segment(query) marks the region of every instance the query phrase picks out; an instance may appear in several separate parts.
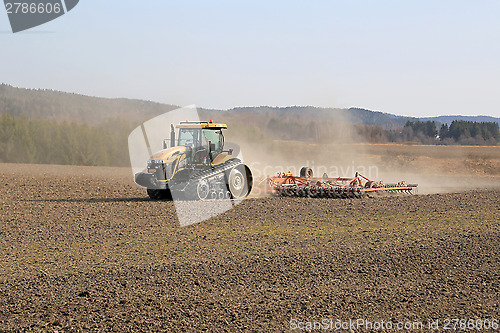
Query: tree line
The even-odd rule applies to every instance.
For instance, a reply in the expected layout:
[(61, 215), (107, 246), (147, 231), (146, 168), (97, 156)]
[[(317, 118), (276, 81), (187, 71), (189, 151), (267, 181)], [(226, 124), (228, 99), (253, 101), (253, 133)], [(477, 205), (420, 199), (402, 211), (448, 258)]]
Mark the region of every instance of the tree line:
[(497, 123), (489, 122), (481, 122), (481, 123), (466, 121), (453, 121), (450, 125), (444, 124), (441, 127), (439, 133), (439, 137), (441, 141), (450, 141), (451, 143), (455, 142), (465, 144), (494, 144), (498, 143), (499, 137), (499, 127)]
[(420, 122), (422, 121), (408, 121), (402, 131), (410, 134), (414, 136), (406, 139), (418, 141), (425, 143), (453, 144), (470, 145), (496, 145), (499, 141), (499, 128), (498, 123), (490, 122), (476, 122), (460, 120), (453, 120), (449, 126), (446, 124), (441, 125), (440, 130), (434, 121)]
[(398, 143), (413, 142), (421, 144), (470, 145), (497, 145), (500, 139), (498, 122), (476, 122), (460, 120), (453, 121), (450, 126), (443, 124), (440, 129), (435, 121), (407, 121), (405, 125), (399, 128), (388, 130), (376, 125), (352, 124), (337, 120), (322, 121), (310, 119), (306, 121), (302, 119), (293, 120), (288, 118), (282, 119), (271, 118), (265, 128), (267, 135), (272, 139), (307, 141), (318, 143), (351, 142), (384, 143)]
[(134, 126), (127, 121), (122, 119), (109, 119), (98, 125), (92, 126), (70, 122), (58, 122), (54, 120), (38, 119), (31, 120), (24, 117), (14, 117), (6, 112), (0, 116), (0, 162), (74, 165), (101, 166), (125, 166), (129, 164), (129, 159), (127, 143), (127, 138)]
[[(56, 164), (99, 166), (129, 166), (128, 143), (128, 135), (140, 123), (122, 118), (109, 118), (98, 124), (92, 125), (73, 122), (44, 119), (31, 119), (21, 116), (14, 116), (4, 112), (0, 117), (0, 162), (21, 163)], [(435, 122), (408, 121), (402, 128), (391, 130), (386, 130), (379, 126), (355, 124), (333, 120), (321, 121), (303, 116), (295, 117), (270, 118), (264, 126), (249, 119), (227, 119), (229, 130), (228, 134), (232, 134), (236, 143), (240, 139), (250, 139), (257, 145), (274, 140), (292, 140), (316, 143), (349, 143), (356, 142), (379, 143), (398, 143), (413, 142), (426, 144), (498, 145), (500, 139), (498, 123), (459, 121), (454, 121), (448, 126), (443, 124), (439, 130)]]
[(439, 128), (435, 121), (408, 121), (403, 128), (392, 130), (384, 130), (380, 127), (376, 126), (357, 126), (362, 141), (374, 143), (398, 143), (413, 142), (423, 144), (465, 145), (498, 145), (500, 141), (499, 127), (497, 122), (476, 122), (460, 120), (454, 120), (450, 125), (444, 124)]

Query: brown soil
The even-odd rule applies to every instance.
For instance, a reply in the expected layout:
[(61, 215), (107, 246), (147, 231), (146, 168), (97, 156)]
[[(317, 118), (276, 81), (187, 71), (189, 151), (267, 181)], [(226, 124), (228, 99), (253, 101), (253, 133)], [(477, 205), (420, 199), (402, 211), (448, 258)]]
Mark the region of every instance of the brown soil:
[(406, 321), (453, 318), (491, 319), (500, 317), (500, 189), (454, 193), (338, 200), (293, 198), (264, 198), (248, 199), (234, 209), (213, 219), (185, 228), (179, 228), (173, 202), (155, 202), (148, 200), (143, 189), (133, 186), (129, 169), (1, 164), (0, 172), (0, 330), (67, 331), (287, 331), (290, 327), (290, 320), (317, 321), (324, 319), (354, 319)]

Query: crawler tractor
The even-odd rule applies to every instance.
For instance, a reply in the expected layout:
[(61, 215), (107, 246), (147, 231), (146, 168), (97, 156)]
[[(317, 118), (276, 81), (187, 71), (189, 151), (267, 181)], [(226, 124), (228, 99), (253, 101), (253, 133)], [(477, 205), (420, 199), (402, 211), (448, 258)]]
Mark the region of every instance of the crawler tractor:
[(164, 140), (162, 150), (152, 155), (148, 161), (146, 171), (135, 174), (135, 183), (147, 188), (147, 193), (151, 199), (156, 200), (178, 198), (188, 200), (226, 199), (241, 199), (247, 196), (252, 188), (252, 175), (248, 166), (235, 156), (236, 154), (232, 149), (224, 150), (224, 137), (221, 130), (228, 128), (226, 124), (210, 122), (182, 122), (176, 126), (178, 133), (176, 137), (174, 125), (171, 125), (170, 140)]

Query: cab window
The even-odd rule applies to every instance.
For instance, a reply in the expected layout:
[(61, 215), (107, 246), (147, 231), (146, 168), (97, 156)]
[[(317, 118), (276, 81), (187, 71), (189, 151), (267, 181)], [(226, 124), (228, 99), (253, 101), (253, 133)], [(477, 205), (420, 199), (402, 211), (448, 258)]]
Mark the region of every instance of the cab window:
[(178, 146), (185, 146), (189, 147), (194, 148), (200, 145), (199, 142), (199, 136), (200, 130), (198, 129), (188, 129), (184, 128), (179, 130)]
[(214, 153), (215, 152), (219, 152), (222, 148), (221, 135), (221, 131), (219, 130), (210, 130), (204, 129), (203, 132), (204, 137), (207, 142), (208, 145), (208, 141), (215, 145)]

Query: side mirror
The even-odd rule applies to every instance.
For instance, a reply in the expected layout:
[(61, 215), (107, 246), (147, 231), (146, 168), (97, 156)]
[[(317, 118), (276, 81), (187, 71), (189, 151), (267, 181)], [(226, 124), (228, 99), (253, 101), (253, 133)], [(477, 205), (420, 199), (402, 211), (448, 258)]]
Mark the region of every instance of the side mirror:
[(166, 139), (164, 140), (163, 141), (163, 149), (167, 149), (168, 147), (168, 140)]
[(229, 155), (238, 156), (240, 152), (240, 148), (237, 144), (230, 142), (229, 142), (225, 144), (225, 149), (224, 151), (229, 153)]
[(215, 151), (215, 149), (216, 145), (212, 143), (210, 143), (210, 150), (211, 152)]

